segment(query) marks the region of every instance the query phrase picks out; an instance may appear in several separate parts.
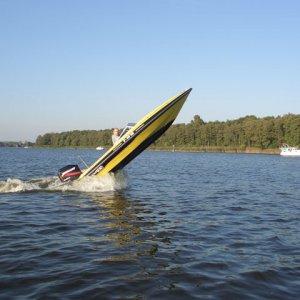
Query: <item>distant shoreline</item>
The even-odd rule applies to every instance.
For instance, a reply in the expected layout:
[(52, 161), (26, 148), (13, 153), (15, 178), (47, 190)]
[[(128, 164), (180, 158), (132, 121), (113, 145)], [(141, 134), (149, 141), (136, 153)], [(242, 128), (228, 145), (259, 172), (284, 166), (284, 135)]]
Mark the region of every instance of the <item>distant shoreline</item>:
[[(280, 149), (272, 148), (267, 149), (253, 148), (240, 148), (242, 149), (231, 147), (207, 147), (209, 146), (203, 147), (175, 147), (161, 147), (151, 146), (144, 151), (155, 151), (170, 152), (203, 153), (225, 153), (232, 154), (236, 153), (237, 154), (259, 154), (276, 155), (280, 155)], [(100, 151), (93, 147), (82, 146), (64, 147), (38, 146), (34, 146), (31, 148), (50, 149), (86, 149), (91, 150)], [(107, 151), (110, 147), (105, 147), (103, 151)]]
[(242, 149), (234, 148), (226, 147), (228, 148), (218, 147), (178, 147), (174, 147), (174, 151), (172, 147), (151, 147), (147, 150), (159, 151), (174, 152), (185, 152), (206, 153), (227, 153), (231, 154), (235, 153), (240, 154), (268, 154), (279, 155), (280, 153), (280, 149), (270, 148), (270, 149), (248, 148)]

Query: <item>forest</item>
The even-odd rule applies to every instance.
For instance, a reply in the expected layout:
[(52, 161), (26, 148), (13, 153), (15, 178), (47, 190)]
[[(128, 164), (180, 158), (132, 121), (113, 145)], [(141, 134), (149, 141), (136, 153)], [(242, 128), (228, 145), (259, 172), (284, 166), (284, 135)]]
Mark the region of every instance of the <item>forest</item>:
[[(300, 115), (294, 114), (288, 114), (281, 116), (259, 118), (255, 116), (247, 116), (234, 120), (206, 122), (197, 114), (189, 124), (176, 124), (172, 126), (150, 147), (154, 149), (171, 149), (172, 147), (183, 150), (203, 150), (208, 151), (216, 149), (223, 151), (228, 148), (239, 150), (244, 150), (248, 148), (265, 149), (277, 149), (284, 143), (295, 146), (300, 145)], [(99, 146), (108, 147), (112, 146), (111, 135), (112, 129), (107, 129), (103, 130), (95, 130), (73, 131), (58, 133), (48, 133), (38, 136), (36, 142), (36, 146), (45, 147), (84, 147), (91, 148)]]

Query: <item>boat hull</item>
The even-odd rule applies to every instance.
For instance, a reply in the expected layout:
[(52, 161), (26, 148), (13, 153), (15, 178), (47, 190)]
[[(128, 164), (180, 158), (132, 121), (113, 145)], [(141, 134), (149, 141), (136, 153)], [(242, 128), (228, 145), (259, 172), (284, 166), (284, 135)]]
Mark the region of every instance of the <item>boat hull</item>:
[(281, 151), (280, 155), (283, 156), (296, 157), (300, 157), (300, 150), (288, 151), (289, 150), (285, 151)]
[(92, 165), (82, 173), (79, 179), (92, 175), (101, 176), (111, 172), (115, 172), (121, 169), (125, 166), (138, 155), (162, 135), (172, 124), (179, 113), (188, 96), (192, 89), (190, 89), (166, 101), (143, 118), (132, 128), (114, 145)]

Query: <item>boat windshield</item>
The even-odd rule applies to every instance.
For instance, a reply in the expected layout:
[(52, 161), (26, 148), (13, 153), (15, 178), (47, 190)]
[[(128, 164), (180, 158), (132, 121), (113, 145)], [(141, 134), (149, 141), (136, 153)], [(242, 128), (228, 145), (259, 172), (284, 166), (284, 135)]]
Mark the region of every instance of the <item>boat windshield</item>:
[(135, 123), (128, 123), (121, 133), (120, 136), (120, 138), (126, 134), (131, 128), (135, 126)]

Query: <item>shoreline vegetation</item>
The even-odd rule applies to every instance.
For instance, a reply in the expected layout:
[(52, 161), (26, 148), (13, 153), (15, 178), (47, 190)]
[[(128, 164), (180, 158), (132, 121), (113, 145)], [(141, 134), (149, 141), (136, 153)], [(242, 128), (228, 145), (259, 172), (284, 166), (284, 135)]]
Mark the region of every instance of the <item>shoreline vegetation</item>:
[[(233, 120), (208, 122), (204, 122), (198, 114), (194, 116), (190, 123), (184, 124), (174, 124), (156, 141), (147, 150), (185, 152), (211, 152), (234, 153), (273, 154), (279, 154), (282, 144), (288, 144), (294, 146), (300, 145), (300, 115), (290, 113), (282, 116), (259, 118), (255, 116), (248, 116)], [(112, 129), (107, 129), (103, 130), (79, 130), (57, 133), (47, 133), (37, 137), (34, 147), (45, 148), (87, 148), (92, 149), (101, 146), (106, 149), (112, 146), (111, 137)]]
[(192, 152), (199, 153), (228, 153), (235, 154), (233, 153), (242, 154), (280, 154), (280, 149), (269, 149), (249, 148), (241, 149), (229, 147), (224, 148), (218, 147), (178, 147), (180, 148), (172, 147), (149, 147), (148, 150), (155, 151), (176, 152), (189, 152), (194, 153)]
[(31, 147), (35, 146), (35, 143), (30, 142), (26, 141), (18, 141), (20, 142), (12, 141), (0, 141), (0, 147), (13, 147), (24, 148)]
[[(163, 147), (150, 146), (144, 151), (153, 151), (170, 152), (205, 153), (222, 153), (235, 154), (233, 153), (242, 154), (280, 154), (280, 148), (269, 149), (249, 148), (241, 149), (229, 147), (224, 148), (218, 147), (207, 147), (209, 146), (203, 147)], [(62, 147), (52, 146), (41, 146), (35, 145), (29, 148), (60, 149), (78, 149), (76, 150), (85, 149), (92, 149), (96, 150), (96, 147), (84, 146), (66, 146)], [(104, 151), (108, 150), (112, 145), (103, 148)]]

